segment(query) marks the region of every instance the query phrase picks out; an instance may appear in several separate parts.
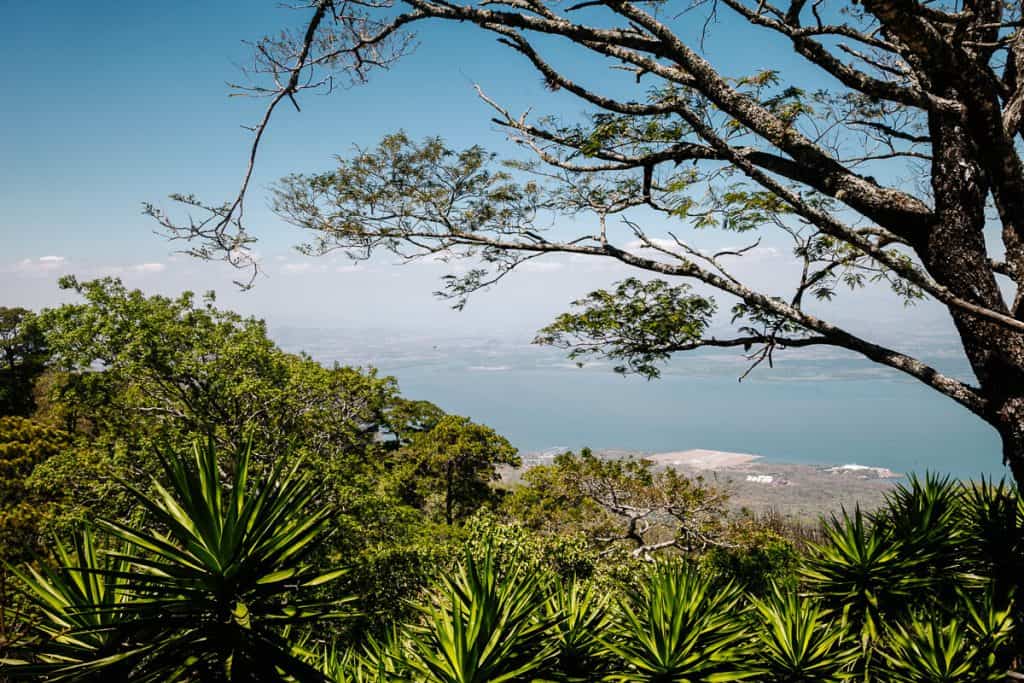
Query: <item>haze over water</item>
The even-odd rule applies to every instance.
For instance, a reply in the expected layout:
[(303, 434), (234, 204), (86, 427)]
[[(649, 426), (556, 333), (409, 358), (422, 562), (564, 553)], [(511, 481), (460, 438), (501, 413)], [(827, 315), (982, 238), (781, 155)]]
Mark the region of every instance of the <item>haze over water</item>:
[[(957, 404), (913, 380), (860, 359), (836, 352), (779, 354), (775, 368), (761, 367), (741, 383), (736, 380), (748, 365), (737, 352), (713, 352), (685, 355), (673, 361), (658, 380), (617, 376), (606, 362), (577, 368), (558, 351), (500, 339), (432, 339), (285, 328), (271, 333), (287, 350), (305, 350), (319, 361), (373, 366), (397, 378), (404, 396), (432, 401), (449, 412), (464, 415), (495, 428), (523, 452), (582, 447), (659, 452), (701, 448), (757, 454), (769, 461), (832, 465), (853, 464), (886, 467), (900, 473), (938, 471), (959, 477), (1004, 476), (996, 432)], [(922, 350), (922, 355), (944, 372), (964, 377), (968, 369), (949, 359), (955, 355), (939, 347)]]

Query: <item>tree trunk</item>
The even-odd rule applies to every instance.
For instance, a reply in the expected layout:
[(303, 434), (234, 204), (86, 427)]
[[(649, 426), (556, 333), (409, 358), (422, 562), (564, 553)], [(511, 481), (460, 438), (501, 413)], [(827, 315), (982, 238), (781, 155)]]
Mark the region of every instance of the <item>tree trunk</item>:
[[(929, 273), (960, 297), (999, 312), (1010, 313), (992, 270), (984, 236), (986, 202), (990, 184), (980, 161), (981, 150), (969, 133), (965, 115), (932, 115), (929, 128), (933, 141), (933, 165), (932, 180), (936, 209), (936, 224), (928, 231), (923, 243), (914, 245)], [(1018, 486), (1024, 489), (1024, 335), (967, 313), (956, 307), (949, 308), (963, 347), (987, 404), (978, 415), (996, 428), (1002, 438), (1004, 463), (1009, 465)]]

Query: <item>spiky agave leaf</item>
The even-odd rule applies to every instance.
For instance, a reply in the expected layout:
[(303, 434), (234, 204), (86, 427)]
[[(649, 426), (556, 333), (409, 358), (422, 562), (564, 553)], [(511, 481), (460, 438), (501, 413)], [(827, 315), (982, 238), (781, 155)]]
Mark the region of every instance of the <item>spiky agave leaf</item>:
[(554, 680), (569, 682), (598, 681), (607, 673), (610, 662), (610, 653), (599, 638), (610, 625), (609, 600), (607, 594), (599, 593), (592, 583), (582, 581), (574, 578), (568, 584), (556, 587), (547, 600), (546, 609), (552, 624), (550, 637), (555, 650), (551, 676)]
[(831, 615), (840, 617), (844, 625), (859, 634), (863, 651), (867, 652), (871, 643), (880, 637), (885, 619), (905, 612), (913, 603), (913, 597), (927, 581), (916, 575), (921, 561), (904, 553), (905, 548), (893, 535), (891, 530), (882, 525), (869, 525), (859, 507), (852, 516), (845, 511), (826, 525), (827, 541), (812, 547), (801, 571), (811, 593), (821, 599), (823, 605)]
[[(36, 631), (27, 660), (0, 660), (0, 678), (44, 678), (48, 680), (104, 680), (108, 676), (125, 677), (144, 648), (132, 647), (119, 627), (123, 620), (127, 592), (119, 588), (117, 576), (128, 568), (125, 561), (100, 554), (91, 531), (83, 529), (70, 550), (58, 540), (52, 546), (60, 566), (36, 569), (28, 565), (24, 570), (12, 569), (29, 601), (41, 617), (34, 627)], [(106, 661), (106, 674), (90, 672), (90, 662)]]
[(545, 596), (539, 576), (535, 573), (526, 573), (519, 566), (504, 567), (501, 575), (496, 571), (491, 554), (487, 553), (483, 558), (466, 557), (459, 570), (452, 575), (443, 577), (431, 604), (424, 607), (425, 623), (413, 629), (409, 643), (409, 665), (414, 674), (434, 683), (496, 683), (533, 680), (549, 663), (555, 651), (548, 635), (551, 624), (544, 611)]
[[(302, 661), (280, 631), (285, 625), (341, 616), (341, 602), (300, 602), (293, 599), (295, 591), (316, 587), (341, 575), (340, 571), (318, 573), (304, 562), (322, 538), (329, 511), (322, 509), (307, 512), (314, 486), (309, 475), (300, 474), (299, 462), (286, 469), (284, 457), (265, 478), (249, 487), (249, 448), (242, 449), (235, 457), (230, 490), (222, 490), (216, 448), (211, 443), (204, 447), (196, 445), (190, 457), (180, 453), (159, 454), (168, 485), (153, 480), (153, 496), (127, 486), (147, 513), (151, 527), (145, 530), (120, 521), (100, 520), (97, 525), (127, 545), (125, 551), (111, 553), (120, 567), (94, 572), (99, 576), (122, 583), (130, 594), (122, 603), (117, 630), (144, 655), (131, 671), (132, 681), (201, 680), (280, 680), (282, 674), (310, 681), (324, 678), (321, 673)], [(79, 668), (105, 677), (117, 662), (96, 658)]]
[(984, 478), (965, 487), (961, 512), (964, 532), (960, 549), (965, 559), (965, 568), (972, 578), (982, 585), (991, 584), (998, 599), (1007, 600), (1012, 593), (1020, 593), (1024, 586), (1024, 508), (1015, 488), (1004, 481), (996, 482)]
[(742, 592), (732, 583), (718, 585), (689, 565), (678, 562), (661, 562), (656, 565), (642, 584), (631, 591), (619, 605), (611, 638), (606, 639), (606, 644), (618, 657), (623, 670), (611, 676), (614, 681), (733, 681), (754, 676), (743, 670), (743, 662), (749, 658)]
[(955, 600), (957, 589), (963, 584), (963, 544), (966, 539), (963, 518), (964, 489), (960, 482), (949, 477), (926, 472), (923, 479), (911, 474), (906, 483), (899, 483), (886, 499), (886, 504), (874, 516), (873, 523), (889, 532), (895, 542), (901, 545), (903, 554), (916, 560), (914, 567), (915, 577), (919, 579), (916, 604), (933, 600), (938, 606)]
[(397, 629), (393, 627), (382, 641), (370, 636), (362, 644), (342, 650), (333, 645), (321, 649), (310, 658), (316, 666), (332, 681), (339, 683), (391, 683), (410, 680), (410, 673), (406, 664), (402, 641)]
[(898, 623), (887, 629), (884, 646), (879, 649), (880, 657), (875, 670), (880, 678), (895, 683), (919, 683), (923, 681), (933, 681), (947, 683), (975, 683), (1004, 681), (1006, 676), (1006, 666), (999, 662), (992, 650), (992, 645), (979, 642), (965, 624), (955, 617), (947, 619), (938, 614), (919, 614), (905, 623)]
[(850, 669), (860, 653), (857, 645), (838, 621), (827, 617), (816, 599), (800, 596), (793, 590), (784, 590), (773, 584), (771, 593), (763, 599), (751, 599), (755, 609), (755, 650), (757, 654), (750, 671), (757, 674), (758, 680), (767, 683), (797, 683), (809, 681), (828, 681), (847, 680), (853, 676)]

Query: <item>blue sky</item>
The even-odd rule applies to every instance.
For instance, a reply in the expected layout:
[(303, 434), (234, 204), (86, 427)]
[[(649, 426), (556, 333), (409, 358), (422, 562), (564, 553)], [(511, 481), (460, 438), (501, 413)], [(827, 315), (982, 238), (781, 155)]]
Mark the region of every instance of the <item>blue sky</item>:
[[(282, 108), (262, 151), (248, 210), (268, 275), (249, 293), (234, 292), (228, 269), (174, 255), (173, 246), (151, 233), (154, 225), (140, 214), (140, 203), (149, 200), (173, 209), (165, 198), (171, 191), (192, 192), (212, 201), (231, 197), (240, 178), (250, 135), (240, 126), (255, 121), (263, 102), (229, 97), (226, 82), (239, 80), (250, 49), (242, 42), (302, 21), (306, 14), (278, 8), (277, 2), (222, 2), (128, 3), (106, 1), (51, 4), (4, 1), (0, 56), (8, 66), (0, 112), (0, 285), (6, 305), (46, 306), (61, 300), (54, 281), (61, 272), (76, 272), (81, 278), (110, 273), (149, 291), (218, 290), (222, 304), (267, 318), (271, 323), (361, 327), (387, 325), (430, 332), (471, 334), (500, 330), (527, 337), (578, 296), (628, 274), (623, 268), (569, 259), (540, 262), (475, 300), (459, 315), (431, 296), (444, 269), (437, 265), (396, 267), (387, 261), (354, 267), (340, 259), (306, 259), (289, 248), (302, 238), (266, 210), (266, 186), (287, 173), (329, 168), (333, 156), (401, 128), (417, 137), (438, 133), (457, 146), (479, 143), (502, 152), (510, 149), (472, 89), (475, 82), (515, 113), (531, 106), (539, 113), (578, 114), (584, 107), (566, 95), (549, 93), (520, 57), (466, 26), (443, 25), (424, 28), (419, 49), (388, 72), (376, 73), (368, 85), (324, 95), (304, 95), (302, 114)], [(725, 72), (735, 75), (771, 66), (813, 88), (822, 82), (780, 45), (752, 39), (748, 28), (727, 19), (713, 29), (706, 51)], [(927, 306), (907, 311), (878, 292), (843, 297), (834, 309), (840, 320), (856, 327), (895, 332), (910, 319), (923, 334), (946, 334), (942, 312)], [(551, 43), (549, 55), (586, 82), (623, 93), (631, 91), (631, 76), (583, 58), (574, 51)], [(788, 258), (784, 250), (769, 248), (743, 268), (746, 276), (768, 288), (778, 286)], [(680, 19), (681, 30), (695, 34), (703, 19), (696, 15)]]

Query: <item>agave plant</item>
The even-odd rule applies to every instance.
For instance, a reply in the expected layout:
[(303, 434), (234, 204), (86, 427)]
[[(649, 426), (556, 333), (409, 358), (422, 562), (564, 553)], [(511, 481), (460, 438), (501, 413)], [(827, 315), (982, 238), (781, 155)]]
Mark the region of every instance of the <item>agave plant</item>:
[(856, 643), (851, 644), (840, 622), (827, 618), (817, 600), (799, 596), (794, 590), (783, 590), (774, 584), (771, 593), (764, 599), (752, 599), (758, 622), (755, 632), (757, 657), (751, 671), (757, 674), (758, 680), (767, 683), (794, 683), (844, 680), (853, 677), (850, 669), (860, 653)]
[(801, 571), (811, 592), (822, 600), (823, 605), (831, 615), (841, 617), (843, 624), (859, 634), (864, 652), (880, 637), (885, 618), (902, 613), (909, 608), (917, 591), (926, 581), (917, 575), (920, 560), (907, 554), (904, 547), (884, 525), (868, 525), (859, 507), (852, 516), (844, 511), (840, 517), (834, 517), (826, 527), (827, 542), (813, 547)]
[[(286, 469), (284, 459), (262, 480), (249, 487), (249, 448), (237, 453), (229, 492), (222, 490), (215, 447), (195, 445), (192, 454), (159, 454), (168, 485), (153, 481), (153, 496), (126, 485), (148, 515), (148, 530), (118, 521), (97, 521), (97, 525), (127, 545), (125, 550), (108, 554), (120, 566), (91, 571), (91, 579), (116, 580), (124, 593), (112, 628), (123, 640), (123, 650), (115, 657), (99, 657), (57, 669), (56, 675), (75, 680), (94, 675), (105, 680), (117, 679), (110, 668), (121, 665), (128, 654), (134, 655), (131, 681), (204, 680), (280, 680), (283, 675), (306, 680), (322, 680), (325, 676), (301, 660), (282, 635), (282, 628), (311, 619), (337, 617), (342, 613), (340, 601), (302, 603), (292, 599), (297, 591), (318, 586), (339, 576), (341, 572), (316, 573), (304, 562), (323, 536), (328, 510), (306, 511), (315, 491), (310, 476), (300, 474), (300, 462)], [(93, 631), (76, 625), (65, 637), (80, 637)], [(92, 608), (115, 619), (112, 612), (98, 610), (101, 596), (90, 596)]]
[(397, 631), (394, 627), (388, 633), (388, 637), (381, 641), (370, 635), (361, 645), (342, 650), (333, 645), (322, 649), (310, 658), (329, 679), (338, 683), (391, 683), (410, 680), (410, 673), (406, 664), (402, 643)]
[(599, 594), (593, 584), (574, 579), (565, 586), (553, 591), (546, 604), (547, 613), (552, 623), (551, 637), (555, 650), (551, 676), (558, 681), (573, 682), (598, 681), (606, 673), (610, 663), (610, 655), (599, 637), (609, 626), (610, 618), (608, 609), (609, 601), (606, 594)]
[(481, 560), (468, 555), (458, 572), (443, 578), (431, 604), (424, 607), (425, 623), (413, 629), (408, 662), (415, 676), (434, 683), (496, 683), (532, 680), (548, 665), (554, 653), (548, 634), (551, 623), (544, 611), (545, 597), (538, 574), (524, 572), (519, 566), (505, 567), (499, 578), (491, 554), (487, 553)]
[[(13, 570), (31, 604), (41, 617), (35, 627), (37, 633), (31, 645), (33, 661), (0, 661), (0, 677), (41, 678), (54, 681), (68, 680), (91, 681), (125, 679), (141, 651), (128, 646), (119, 627), (124, 617), (123, 606), (128, 594), (118, 589), (116, 577), (127, 570), (126, 561), (99, 555), (91, 531), (85, 530), (76, 538), (72, 550), (57, 540), (53, 549), (60, 566), (35, 569), (30, 566), (23, 571)], [(92, 669), (94, 662), (105, 662), (103, 673), (95, 673)]]
[(613, 680), (658, 682), (695, 681), (732, 681), (752, 677), (754, 673), (742, 671), (742, 663), (748, 659), (742, 592), (732, 583), (716, 584), (689, 565), (678, 562), (666, 562), (655, 565), (646, 582), (631, 591), (621, 603), (612, 638), (605, 643), (620, 658), (624, 670), (612, 676)]
[(876, 670), (882, 679), (896, 683), (919, 683), (923, 681), (947, 683), (971, 683), (1006, 681), (1006, 669), (992, 651), (993, 643), (979, 643), (968, 628), (956, 618), (944, 620), (935, 615), (914, 617), (907, 625), (897, 624), (887, 631), (885, 646), (880, 649), (881, 661)]
[(902, 546), (904, 556), (915, 558), (915, 576), (920, 579), (918, 599), (935, 600), (938, 605), (955, 599), (956, 593), (962, 582), (962, 546), (965, 539), (962, 510), (964, 490), (959, 481), (932, 473), (926, 473), (923, 479), (911, 474), (906, 484), (900, 483), (887, 498), (887, 503), (874, 518), (876, 525), (890, 532), (894, 541)]
[(1024, 581), (1024, 503), (1020, 500), (1015, 488), (1001, 481), (997, 484), (989, 480), (984, 479), (969, 485), (964, 492), (962, 514), (965, 531), (961, 548), (966, 560), (966, 568), (971, 574), (985, 582), (992, 581), (998, 596), (1007, 597), (1021, 588)]

